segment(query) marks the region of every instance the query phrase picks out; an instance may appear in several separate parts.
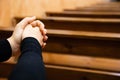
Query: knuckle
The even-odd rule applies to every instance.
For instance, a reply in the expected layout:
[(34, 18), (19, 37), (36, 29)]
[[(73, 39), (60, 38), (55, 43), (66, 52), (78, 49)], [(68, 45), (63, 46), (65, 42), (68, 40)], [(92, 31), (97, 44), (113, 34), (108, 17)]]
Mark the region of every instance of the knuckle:
[(25, 20), (28, 20), (29, 18), (30, 17), (26, 17)]

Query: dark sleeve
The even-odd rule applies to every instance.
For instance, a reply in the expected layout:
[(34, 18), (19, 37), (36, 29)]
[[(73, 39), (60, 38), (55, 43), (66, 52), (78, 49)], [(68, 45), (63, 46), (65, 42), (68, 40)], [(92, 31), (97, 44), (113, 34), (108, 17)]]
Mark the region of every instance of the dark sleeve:
[(2, 40), (0, 42), (0, 62), (6, 61), (7, 60), (11, 57), (12, 53), (12, 51), (11, 47), (9, 43), (6, 39)]
[(45, 80), (45, 69), (44, 64), (42, 58), (42, 50), (40, 45), (38, 41), (34, 38), (29, 37), (27, 38), (26, 38), (22, 41), (21, 46), (21, 54), (20, 58), (19, 58), (17, 63), (8, 80)]

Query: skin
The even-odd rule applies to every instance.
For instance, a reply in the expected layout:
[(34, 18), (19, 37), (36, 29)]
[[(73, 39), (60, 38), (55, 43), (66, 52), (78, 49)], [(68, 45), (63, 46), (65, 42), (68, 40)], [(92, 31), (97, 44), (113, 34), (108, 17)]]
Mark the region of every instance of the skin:
[(41, 33), (43, 36), (43, 41), (44, 41), (42, 45), (41, 44), (42, 48), (44, 48), (46, 44), (45, 41), (47, 41), (48, 37), (46, 36), (47, 32), (47, 29), (46, 31), (45, 26), (41, 21), (37, 20), (35, 22), (34, 20), (31, 24), (33, 28), (34, 27), (39, 26), (39, 29)]
[[(12, 35), (12, 36), (7, 39), (8, 40), (10, 44), (12, 49), (12, 53), (14, 54), (20, 51), (20, 44), (23, 39), (27, 37), (33, 37), (37, 39), (42, 47), (44, 47), (46, 45), (45, 41), (46, 41), (48, 37), (46, 36), (47, 30), (45, 28), (43, 23), (38, 20), (37, 21), (35, 16), (31, 17), (27, 17), (25, 18), (17, 24)], [(33, 32), (33, 34), (30, 34), (30, 32)], [(39, 33), (39, 37), (38, 34), (37, 33)], [(35, 31), (35, 35), (34, 33)], [(28, 34), (29, 32), (29, 36)]]
[(33, 37), (33, 38), (37, 39), (41, 46), (42, 46), (44, 42), (43, 41), (43, 37), (41, 32), (40, 31), (39, 27), (32, 27), (32, 25), (27, 25), (25, 29), (24, 30), (23, 34), (22, 35), (22, 40), (25, 38), (29, 37)]

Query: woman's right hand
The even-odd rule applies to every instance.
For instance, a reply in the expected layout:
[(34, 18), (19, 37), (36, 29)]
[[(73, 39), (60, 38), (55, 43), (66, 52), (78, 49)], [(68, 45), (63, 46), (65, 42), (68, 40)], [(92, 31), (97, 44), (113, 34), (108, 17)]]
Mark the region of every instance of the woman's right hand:
[[(42, 33), (40, 29), (41, 28), (37, 26), (35, 27), (34, 27), (30, 24), (26, 26), (23, 32), (22, 36), (22, 40), (25, 38), (29, 37), (33, 37), (33, 38), (37, 39), (41, 46), (44, 47), (45, 46), (44, 39)], [(42, 27), (42, 26), (41, 25), (41, 27)]]

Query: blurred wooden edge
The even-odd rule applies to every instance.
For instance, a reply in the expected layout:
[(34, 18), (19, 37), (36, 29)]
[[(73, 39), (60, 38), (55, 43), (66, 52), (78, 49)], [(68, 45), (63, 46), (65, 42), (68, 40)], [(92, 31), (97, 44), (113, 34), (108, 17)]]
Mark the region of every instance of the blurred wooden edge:
[(0, 78), (0, 80), (9, 80), (6, 78)]
[[(47, 29), (48, 33), (47, 31), (48, 35), (56, 36), (60, 36), (65, 37), (63, 36), (67, 37), (71, 37), (76, 38), (74, 37), (79, 38), (92, 38), (95, 39), (93, 38), (98, 39), (106, 39), (111, 40), (109, 39), (114, 40), (120, 40), (120, 33), (110, 33), (106, 32), (108, 33), (104, 32), (99, 32), (85, 31), (78, 31), (66, 30), (52, 29)], [(14, 27), (10, 27), (4, 28), (6, 27), (0, 27), (0, 31), (13, 31), (14, 29)]]
[(82, 18), (68, 17), (48, 17), (40, 19), (43, 20), (50, 20), (61, 21), (65, 21), (78, 22), (96, 22), (109, 23), (119, 23), (120, 21), (120, 19), (114, 19), (100, 18)]
[(114, 15), (112, 16), (116, 15), (120, 15), (120, 12), (99, 12), (101, 11), (95, 12), (85, 11), (81, 12), (83, 11), (80, 12), (76, 11), (77, 12), (73, 11), (66, 11), (62, 12), (46, 12), (47, 15), (52, 14), (67, 14), (65, 15), (69, 14), (80, 15), (107, 15), (105, 16), (110, 15)]
[[(46, 68), (51, 68), (60, 69), (69, 70), (81, 72), (81, 71), (84, 72), (94, 73), (107, 75), (116, 76), (120, 76), (120, 73), (118, 73), (120, 70), (120, 60), (118, 59), (111, 59), (105, 58), (93, 57), (83, 56), (79, 56), (64, 54), (65, 55), (60, 54), (47, 52), (43, 52), (43, 58)], [(9, 64), (13, 64), (17, 63), (15, 61), (15, 57), (10, 57), (12, 58), (5, 62), (5, 63)]]

